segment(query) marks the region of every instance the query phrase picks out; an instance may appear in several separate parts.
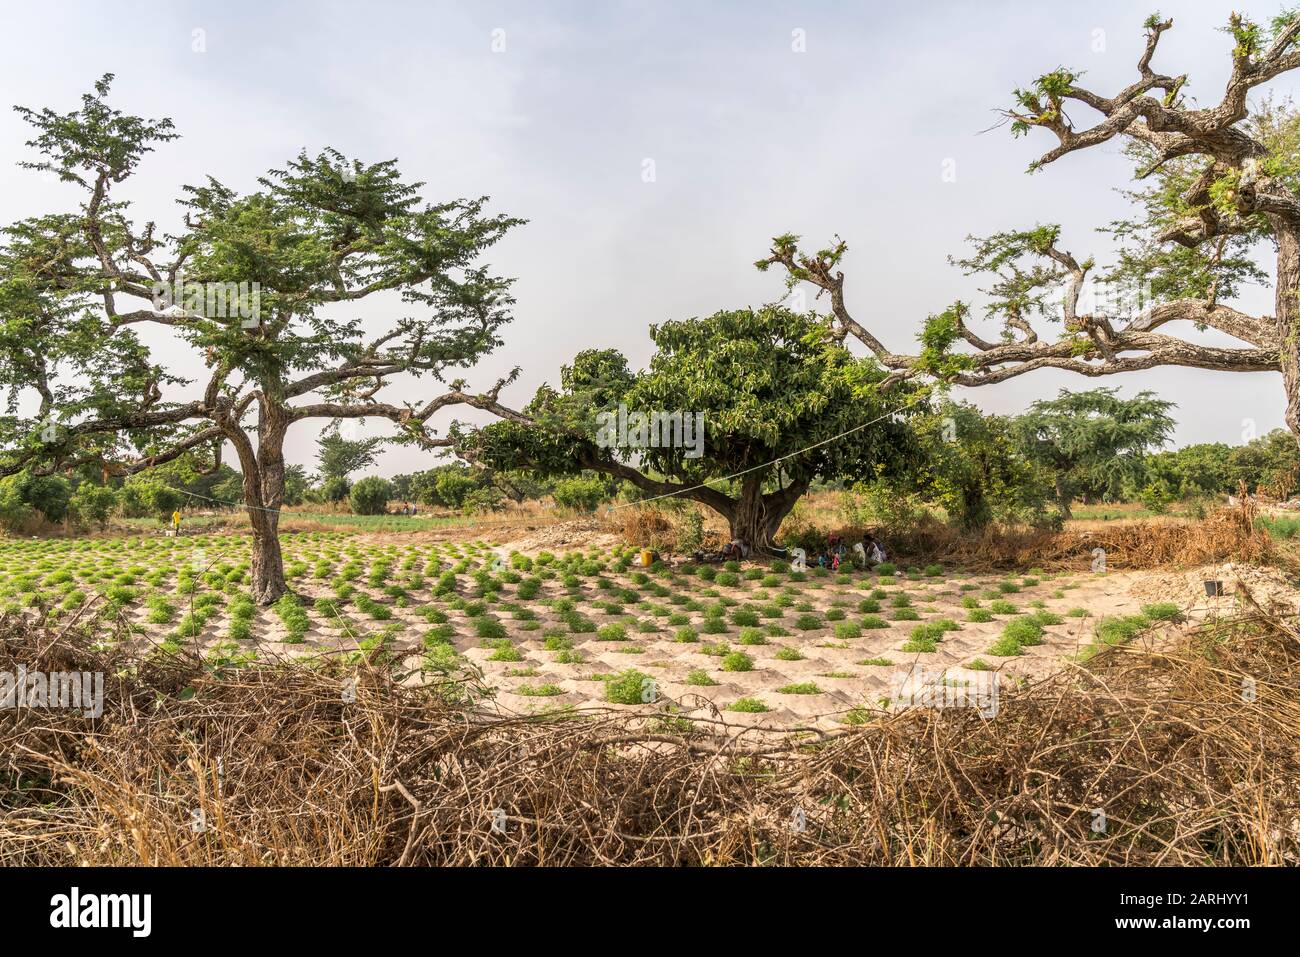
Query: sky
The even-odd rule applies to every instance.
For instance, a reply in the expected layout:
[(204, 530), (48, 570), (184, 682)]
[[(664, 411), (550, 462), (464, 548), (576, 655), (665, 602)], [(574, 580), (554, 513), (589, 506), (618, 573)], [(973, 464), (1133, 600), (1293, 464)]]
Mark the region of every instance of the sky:
[[(137, 219), (176, 225), (180, 187), (212, 175), (241, 192), (256, 188), (256, 177), (299, 153), (331, 147), (367, 162), (394, 158), (430, 201), (489, 194), (492, 210), (528, 219), (486, 257), (498, 273), (515, 277), (516, 308), (502, 347), (468, 375), (471, 387), (486, 387), (517, 365), (523, 372), (502, 398), (518, 408), (582, 348), (618, 348), (636, 368), (649, 361), (651, 324), (772, 301), (783, 294), (780, 277), (754, 270), (773, 236), (791, 231), (818, 245), (838, 234), (848, 243), (846, 299), (852, 314), (898, 351), (911, 351), (923, 320), (958, 299), (979, 304), (978, 283), (947, 263), (969, 235), (1060, 222), (1062, 247), (1104, 262), (1111, 245), (1097, 229), (1126, 214), (1129, 167), (1117, 143), (1073, 154), (1030, 176), (1025, 167), (1056, 142), (1045, 130), (1017, 140), (996, 124), (1014, 89), (1061, 65), (1084, 71), (1084, 84), (1108, 95), (1135, 79), (1147, 10), (1126, 2), (713, 3), (663, 2), (400, 3), (120, 2), (7, 3), (0, 41), (0, 100), (67, 111), (104, 72), (116, 73), (111, 103), (129, 113), (172, 118), (182, 139), (160, 146), (116, 196), (132, 200)], [(1178, 403), (1176, 443), (1243, 440), (1283, 425), (1281, 376), (1169, 368), (1094, 380), (1046, 369), (958, 395), (990, 412), (1014, 413), (1063, 389), (1118, 385), (1126, 396), (1149, 388)], [(1203, 104), (1217, 102), (1231, 66), (1227, 3), (1177, 2), (1158, 8), (1176, 24), (1162, 39), (1154, 67), (1168, 74), (1190, 73), (1187, 93)], [(0, 222), (74, 207), (76, 189), (19, 168), (28, 129), (15, 113), (0, 111)], [(437, 465), (430, 453), (396, 447), (384, 453), (377, 470), (388, 475)], [(186, 348), (158, 334), (154, 343), (172, 370), (198, 378), (203, 366)], [(312, 465), (320, 421), (290, 431), (289, 460)], [(363, 303), (355, 313), (376, 333), (403, 313), (400, 303)], [(1271, 315), (1272, 288), (1255, 286), (1233, 304)], [(438, 387), (425, 379), (388, 390), (391, 400), (418, 400)], [(1266, 21), (1280, 6), (1237, 0), (1235, 8)], [(1197, 340), (1233, 345), (1228, 337), (1179, 329)], [(1297, 84), (1285, 76), (1268, 88), (1285, 97)], [(390, 434), (386, 423), (366, 422), (359, 434)]]

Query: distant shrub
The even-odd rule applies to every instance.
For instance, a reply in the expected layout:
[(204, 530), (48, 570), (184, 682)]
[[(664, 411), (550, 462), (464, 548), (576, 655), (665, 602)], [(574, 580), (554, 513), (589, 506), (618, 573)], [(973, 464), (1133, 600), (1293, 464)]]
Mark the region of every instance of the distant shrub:
[(371, 476), (360, 480), (352, 487), (348, 496), (349, 506), (354, 514), (363, 515), (375, 515), (384, 514), (388, 503), (395, 495), (395, 489), (391, 482), (381, 477)]
[(610, 491), (606, 482), (594, 476), (578, 476), (559, 480), (553, 488), (552, 496), (557, 505), (576, 511), (592, 513), (601, 502), (610, 498)]

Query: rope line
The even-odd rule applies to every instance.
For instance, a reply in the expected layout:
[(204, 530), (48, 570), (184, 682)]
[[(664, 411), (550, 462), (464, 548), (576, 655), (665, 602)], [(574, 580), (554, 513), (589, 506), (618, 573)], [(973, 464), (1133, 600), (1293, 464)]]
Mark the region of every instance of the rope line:
[[(670, 492), (631, 502), (608, 506), (605, 511), (607, 515), (619, 509), (639, 506), (712, 486), (776, 464), (837, 441), (880, 422), (928, 398), (927, 393), (921, 393), (908, 402), (877, 417), (846, 430), (836, 435), (760, 464), (718, 478), (710, 479), (696, 485), (683, 487)], [(225, 501), (190, 491), (165, 486), (172, 491), (232, 508), (257, 510), (276, 514), (299, 515), (318, 515), (314, 512), (286, 510)]]
[(831, 437), (769, 461), (728, 475), (644, 499), (607, 507), (606, 515), (619, 509), (641, 505), (708, 487), (715, 483), (721, 483), (794, 457), (816, 448), (832, 443), (846, 436), (866, 428), (904, 410), (928, 397), (927, 393), (922, 393), (906, 403), (867, 422), (860, 424)]

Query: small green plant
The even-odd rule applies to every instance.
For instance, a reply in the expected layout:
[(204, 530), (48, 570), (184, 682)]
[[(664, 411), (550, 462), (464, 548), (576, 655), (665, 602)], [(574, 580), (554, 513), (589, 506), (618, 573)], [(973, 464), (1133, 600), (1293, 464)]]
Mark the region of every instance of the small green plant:
[(1179, 606), (1170, 602), (1162, 602), (1143, 605), (1141, 610), (1143, 615), (1152, 621), (1163, 621), (1176, 622), (1181, 620), (1183, 616)]
[(1023, 646), (1041, 644), (1043, 632), (1043, 626), (1036, 621), (1032, 615), (1011, 619), (1005, 625), (1002, 636), (1011, 638)]
[(759, 700), (751, 697), (743, 697), (735, 701), (726, 707), (727, 711), (742, 713), (764, 713), (771, 710)]
[(731, 652), (723, 657), (720, 665), (722, 670), (730, 672), (747, 672), (753, 669), (754, 663), (753, 658), (744, 652)]
[(712, 679), (707, 672), (702, 669), (693, 669), (686, 677), (684, 683), (691, 686), (704, 687), (716, 686), (718, 682)]
[(1107, 617), (1100, 619), (1096, 626), (1096, 634), (1099, 641), (1107, 645), (1116, 645), (1126, 642), (1139, 634), (1150, 626), (1150, 620), (1144, 615)]
[(487, 660), (497, 662), (517, 662), (523, 660), (523, 655), (508, 638), (501, 638), (486, 643), (486, 647), (490, 647), (494, 650)]
[(483, 617), (475, 620), (474, 629), (477, 636), (486, 641), (499, 641), (508, 638), (508, 633), (503, 624), (495, 618)]
[(843, 640), (850, 640), (860, 638), (862, 634), (862, 628), (858, 623), (845, 621), (841, 621), (836, 624), (834, 630), (834, 635), (836, 639)]
[(611, 703), (631, 705), (650, 703), (654, 700), (654, 693), (655, 682), (648, 676), (634, 669), (630, 669), (606, 680), (606, 699)]
[(802, 683), (792, 683), (776, 689), (776, 693), (780, 694), (797, 695), (819, 695), (824, 693), (815, 682), (804, 682)]
[(908, 640), (900, 649), (909, 653), (933, 653), (937, 651), (937, 642), (943, 639), (943, 631), (930, 624), (925, 624), (914, 627)]
[(627, 637), (626, 629), (622, 624), (616, 623), (612, 623), (601, 626), (596, 633), (597, 640), (604, 641), (625, 641)]
[(992, 644), (987, 651), (988, 654), (1000, 657), (1011, 657), (1021, 655), (1021, 647), (1020, 643), (1004, 635)]

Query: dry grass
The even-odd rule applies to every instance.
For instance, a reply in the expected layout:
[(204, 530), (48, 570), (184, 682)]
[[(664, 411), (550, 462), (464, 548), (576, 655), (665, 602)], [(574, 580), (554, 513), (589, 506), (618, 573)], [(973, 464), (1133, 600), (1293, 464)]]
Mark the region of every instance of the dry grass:
[(974, 570), (1035, 567), (1047, 569), (1087, 568), (1097, 548), (1104, 549), (1107, 567), (1118, 569), (1147, 569), (1169, 567), (1188, 567), (1227, 560), (1256, 563), (1286, 561), (1268, 534), (1255, 525), (1253, 511), (1234, 508), (1217, 511), (1200, 522), (1185, 524), (1141, 521), (1109, 524), (1099, 529), (1080, 532), (991, 527), (980, 534), (964, 534), (941, 522), (926, 522), (902, 532), (881, 531), (902, 558), (950, 563)]
[[(869, 529), (886, 543), (896, 560), (906, 563), (942, 562), (975, 572), (1004, 569), (1038, 568), (1056, 570), (1089, 568), (1097, 548), (1105, 550), (1108, 568), (1137, 570), (1170, 567), (1187, 567), (1228, 560), (1252, 563), (1295, 564), (1291, 556), (1278, 550), (1275, 542), (1256, 523), (1255, 503), (1245, 498), (1239, 506), (1221, 509), (1196, 522), (1138, 521), (1110, 522), (1085, 531), (992, 526), (978, 533), (965, 532), (935, 518), (926, 518), (907, 528), (846, 526), (823, 494), (815, 505), (800, 515), (800, 531), (815, 529), (824, 536), (833, 532), (853, 542)], [(651, 506), (618, 510), (611, 529), (629, 543), (674, 551), (686, 530), (681, 511), (672, 513)], [(726, 528), (706, 518), (706, 538), (718, 542)]]
[[(536, 719), (489, 719), (426, 688), (402, 686), (380, 671), (361, 670), (354, 701), (343, 701), (343, 671), (271, 664), (214, 674), (192, 659), (154, 659), (133, 670), (122, 652), (93, 649), (79, 633), (42, 634), (13, 619), (0, 621), (0, 669), (106, 671), (106, 713), (94, 722), (73, 711), (0, 711), (0, 864), (907, 864), (1295, 864), (1300, 801), (1300, 637), (1293, 621), (1257, 607), (1240, 620), (1201, 629), (1160, 650), (1117, 647), (1043, 684), (1006, 694), (992, 721), (969, 710), (910, 710), (829, 736), (718, 735), (712, 728), (615, 712)], [(1105, 832), (1093, 832), (1098, 807), (1106, 814)], [(196, 809), (207, 827), (193, 829)]]
[(657, 549), (676, 549), (682, 538), (683, 529), (679, 522), (663, 510), (652, 506), (623, 507), (613, 513), (608, 524), (626, 543)]

